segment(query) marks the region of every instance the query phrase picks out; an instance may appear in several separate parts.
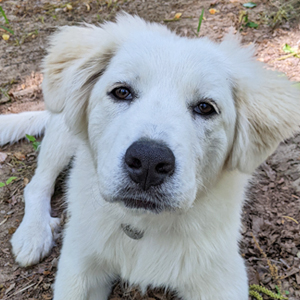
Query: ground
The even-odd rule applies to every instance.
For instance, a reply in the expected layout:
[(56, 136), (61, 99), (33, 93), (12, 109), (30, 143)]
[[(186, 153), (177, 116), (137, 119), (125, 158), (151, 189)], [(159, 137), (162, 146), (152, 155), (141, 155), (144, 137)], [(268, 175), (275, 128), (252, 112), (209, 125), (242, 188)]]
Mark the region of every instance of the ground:
[[(257, 59), (266, 63), (268, 67), (283, 72), (293, 81), (300, 81), (300, 59), (282, 50), (285, 43), (299, 51), (300, 39), (300, 26), (297, 20), (280, 20), (284, 13), (278, 10), (279, 1), (255, 1), (257, 6), (252, 9), (243, 7), (242, 4), (248, 2), (239, 0), (223, 1), (214, 0), (208, 1), (176, 0), (172, 1), (144, 0), (114, 1), (72, 1), (18, 0), (10, 1), (0, 0), (1, 5), (10, 23), (6, 25), (0, 13), (0, 24), (13, 30), (8, 41), (0, 39), (0, 113), (5, 114), (31, 110), (42, 110), (44, 106), (40, 85), (42, 81), (40, 70), (41, 61), (47, 50), (47, 37), (61, 25), (71, 25), (83, 22), (95, 23), (113, 19), (116, 13), (121, 10), (139, 15), (148, 20), (164, 23), (179, 34), (192, 37), (198, 36), (208, 36), (216, 41), (221, 40), (231, 27), (236, 31), (240, 31), (243, 44), (255, 43)], [(300, 299), (300, 170), (300, 135), (281, 144), (274, 155), (258, 168), (249, 187), (248, 200), (243, 210), (243, 237), (240, 245), (241, 253), (248, 267), (249, 284), (259, 284), (278, 294), (284, 294), (291, 300)], [(12, 235), (22, 220), (24, 207), (22, 192), (35, 170), (37, 153), (28, 142), (24, 141), (14, 145), (6, 145), (0, 149), (0, 181), (4, 181), (13, 176), (17, 178), (6, 187), (0, 188), (0, 299), (52, 299), (52, 289), (61, 243), (60, 234), (50, 255), (39, 264), (28, 268), (21, 268), (14, 262), (9, 241)], [(146, 296), (141, 296), (137, 289), (128, 287), (125, 283), (117, 283), (110, 299), (128, 299), (168, 300), (177, 298), (171, 293), (166, 294), (158, 290), (149, 290)], [(53, 201), (53, 215), (61, 216), (63, 227), (65, 215), (62, 197), (63, 189), (62, 179), (58, 181)], [(242, 10), (248, 14), (248, 22), (254, 22), (259, 25), (257, 29), (245, 26), (246, 22)], [(197, 32), (198, 20), (204, 7), (204, 18), (199, 35)], [(175, 21), (174, 16), (178, 13), (182, 13), (181, 17)], [(215, 8), (215, 14), (210, 13), (209, 8)], [(1, 35), (8, 32), (0, 28)], [(263, 299), (272, 299), (268, 295)]]

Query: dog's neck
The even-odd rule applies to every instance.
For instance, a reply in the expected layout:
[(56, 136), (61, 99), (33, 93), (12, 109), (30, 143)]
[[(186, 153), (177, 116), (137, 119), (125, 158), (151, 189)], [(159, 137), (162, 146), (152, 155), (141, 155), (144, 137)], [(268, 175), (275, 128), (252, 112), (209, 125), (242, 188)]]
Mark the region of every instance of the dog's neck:
[[(204, 196), (197, 198), (191, 208), (184, 212), (165, 212), (158, 214), (145, 214), (136, 215), (129, 213), (124, 216), (123, 222), (121, 227), (125, 235), (132, 239), (138, 240), (145, 238), (150, 235), (162, 235), (167, 234), (184, 235), (185, 237), (206, 234), (218, 227), (220, 231), (233, 232), (225, 229), (231, 226), (237, 235), (240, 225), (240, 216), (241, 208), (243, 203), (245, 186), (248, 181), (249, 176), (241, 174), (237, 172), (231, 172), (220, 178), (220, 179), (213, 189)], [(182, 226), (183, 223), (187, 226)]]

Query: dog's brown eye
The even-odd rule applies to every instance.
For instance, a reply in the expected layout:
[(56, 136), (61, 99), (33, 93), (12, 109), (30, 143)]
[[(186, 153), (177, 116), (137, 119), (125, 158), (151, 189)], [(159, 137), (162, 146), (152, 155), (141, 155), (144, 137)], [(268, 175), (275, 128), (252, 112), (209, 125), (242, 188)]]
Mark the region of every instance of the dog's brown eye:
[(199, 114), (202, 115), (210, 115), (214, 113), (215, 113), (215, 111), (214, 107), (210, 104), (205, 102), (202, 102), (194, 108), (194, 111)]
[(128, 88), (123, 87), (120, 87), (113, 89), (111, 93), (113, 96), (119, 100), (132, 100), (133, 98), (132, 94)]

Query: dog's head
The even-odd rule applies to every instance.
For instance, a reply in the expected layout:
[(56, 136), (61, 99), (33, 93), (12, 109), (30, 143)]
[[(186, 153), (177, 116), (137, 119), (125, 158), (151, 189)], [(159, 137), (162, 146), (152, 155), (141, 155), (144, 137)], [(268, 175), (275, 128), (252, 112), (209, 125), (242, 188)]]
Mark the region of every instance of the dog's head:
[(167, 209), (189, 209), (198, 194), (203, 192), (216, 182), (221, 173), (236, 169), (244, 173), (250, 173), (274, 151), (280, 141), (288, 137), (297, 129), (300, 122), (300, 94), (287, 79), (263, 68), (261, 64), (252, 58), (253, 49), (241, 47), (238, 40), (230, 35), (219, 45), (205, 39), (189, 39), (177, 36), (161, 25), (147, 23), (137, 17), (123, 15), (118, 17), (116, 23), (107, 23), (100, 27), (88, 25), (81, 27), (64, 27), (52, 37), (49, 53), (44, 62), (44, 76), (43, 88), (47, 108), (56, 113), (64, 113), (69, 128), (84, 139), (90, 148), (97, 171), (101, 193), (106, 201), (120, 202), (127, 207), (158, 212)]

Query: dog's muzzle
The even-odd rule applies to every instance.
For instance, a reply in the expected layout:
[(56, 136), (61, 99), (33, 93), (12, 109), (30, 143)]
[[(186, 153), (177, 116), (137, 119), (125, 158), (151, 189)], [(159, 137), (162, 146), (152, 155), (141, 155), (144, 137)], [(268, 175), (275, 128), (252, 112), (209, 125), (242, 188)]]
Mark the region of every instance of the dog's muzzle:
[[(158, 211), (165, 205), (159, 202), (156, 196), (151, 199), (151, 194), (155, 194), (154, 190), (150, 189), (151, 187), (155, 188), (161, 185), (174, 174), (175, 166), (175, 157), (171, 149), (162, 143), (152, 140), (140, 140), (133, 143), (126, 151), (124, 160), (125, 160), (124, 168), (131, 182), (135, 184), (135, 195), (132, 199), (128, 196), (122, 199), (122, 201), (126, 207), (133, 208), (142, 208), (148, 210), (153, 210)], [(147, 195), (147, 197), (137, 197), (138, 193), (140, 195)]]

